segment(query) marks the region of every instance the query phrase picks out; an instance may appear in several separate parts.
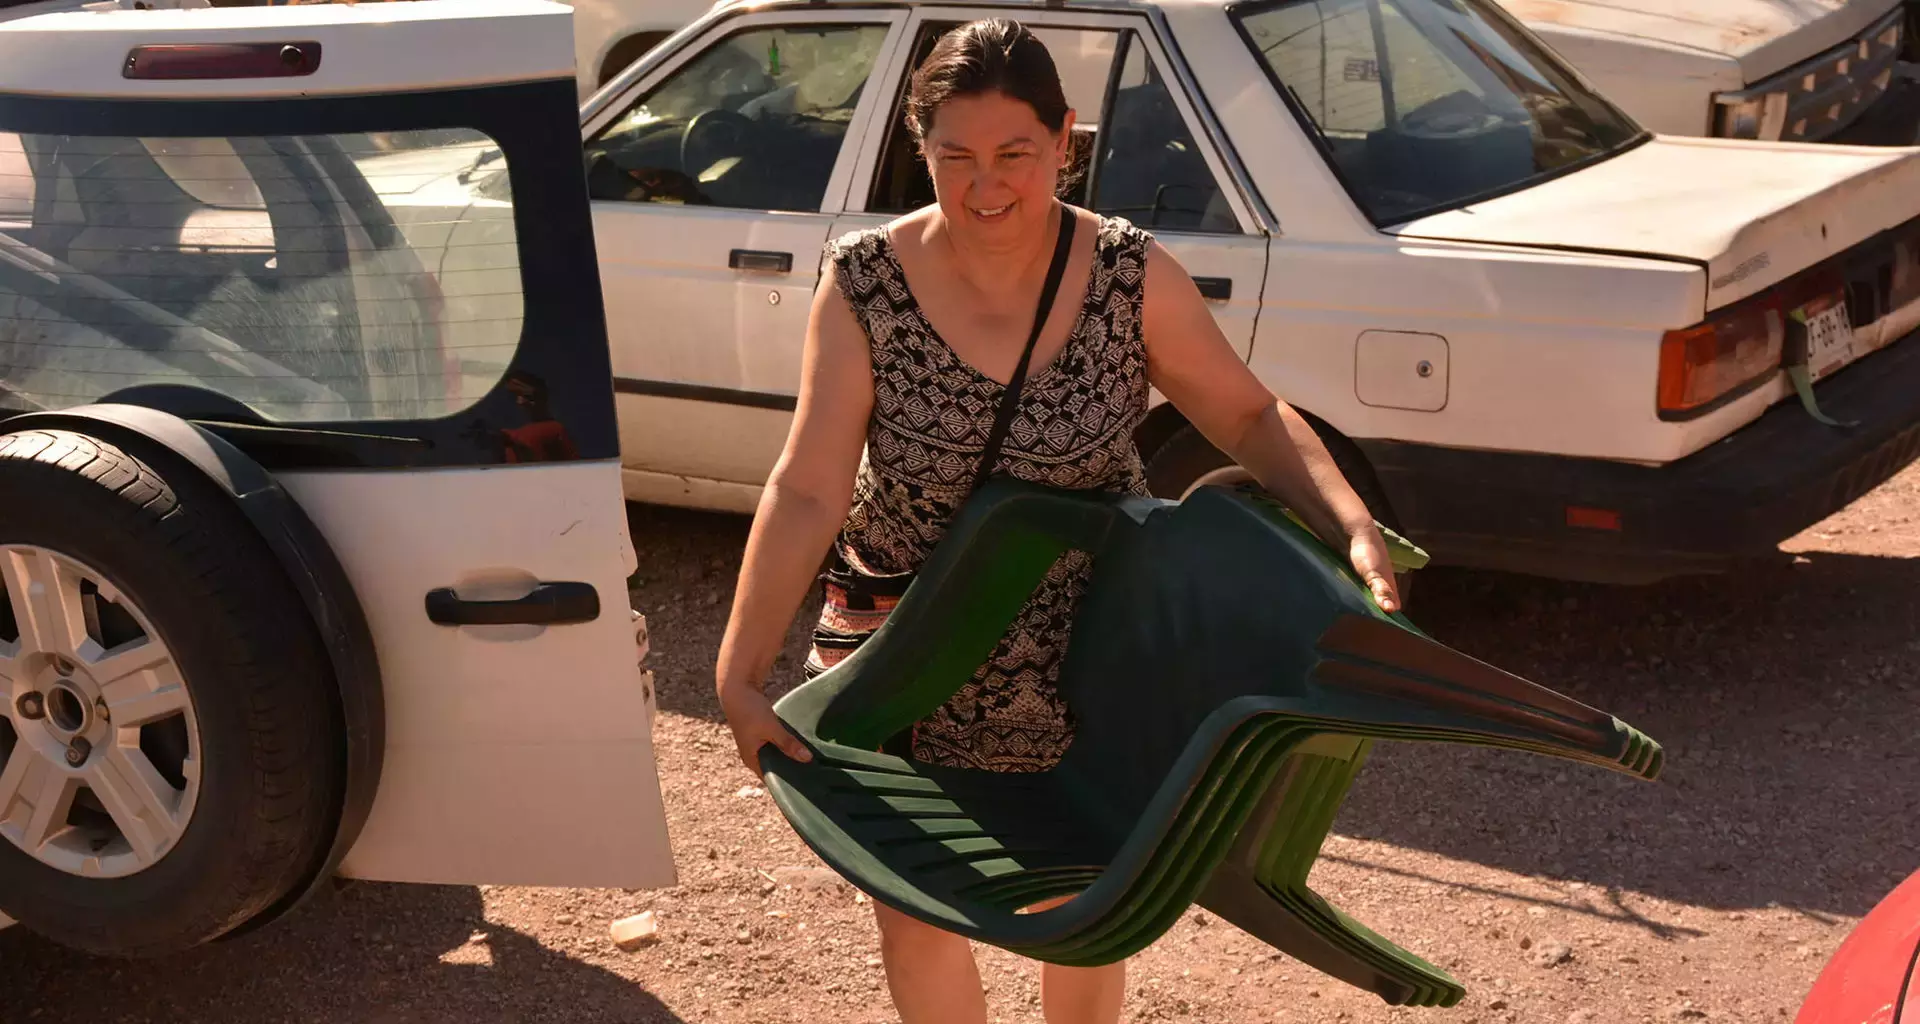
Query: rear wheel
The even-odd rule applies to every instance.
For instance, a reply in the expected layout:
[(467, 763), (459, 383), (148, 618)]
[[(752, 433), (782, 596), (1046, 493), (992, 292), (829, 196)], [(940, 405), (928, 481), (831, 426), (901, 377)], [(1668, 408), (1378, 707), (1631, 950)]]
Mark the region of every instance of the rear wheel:
[(164, 451), (135, 454), (84, 435), (62, 430), (29, 430), (0, 438), (0, 543), (0, 897), (0, 911), (61, 944), (109, 956), (173, 952), (214, 938), (243, 923), (290, 891), (326, 843), (341, 790), (344, 744), (326, 656), (296, 592), (242, 513), (193, 469)]
[[(1194, 427), (1188, 424), (1177, 431), (1147, 457), (1146, 470), (1149, 489), (1157, 497), (1181, 500), (1203, 486), (1256, 486), (1251, 474), (1231, 460)], [(1325, 429), (1316, 429), (1339, 470), (1376, 520), (1399, 533), (1401, 526), (1364, 457), (1346, 438)], [(1404, 608), (1410, 605), (1413, 582), (1412, 573), (1395, 573), (1395, 585)]]

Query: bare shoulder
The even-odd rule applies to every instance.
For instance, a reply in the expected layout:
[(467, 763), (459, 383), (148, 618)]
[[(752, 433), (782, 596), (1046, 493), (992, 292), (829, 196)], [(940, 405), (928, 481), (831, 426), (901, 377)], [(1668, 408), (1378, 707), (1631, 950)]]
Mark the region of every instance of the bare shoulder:
[(937, 205), (929, 205), (899, 216), (877, 229), (897, 251), (905, 251), (917, 254), (925, 248), (927, 241), (938, 231), (941, 214)]

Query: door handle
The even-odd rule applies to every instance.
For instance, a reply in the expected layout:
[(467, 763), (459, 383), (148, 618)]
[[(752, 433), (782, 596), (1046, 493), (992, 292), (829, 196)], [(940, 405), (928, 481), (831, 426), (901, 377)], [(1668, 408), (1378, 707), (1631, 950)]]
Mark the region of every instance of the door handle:
[(427, 594), (425, 600), (426, 612), (431, 622), (447, 626), (492, 625), (558, 625), (591, 622), (600, 614), (600, 602), (594, 585), (582, 582), (542, 582), (524, 597), (507, 600), (468, 600), (459, 598), (452, 588), (437, 588)]
[(738, 249), (734, 249), (730, 251), (729, 264), (731, 269), (768, 272), (787, 273), (792, 270), (793, 258), (792, 253), (784, 252)]
[(1194, 277), (1194, 282), (1205, 299), (1226, 300), (1231, 299), (1233, 283), (1231, 278), (1217, 277)]

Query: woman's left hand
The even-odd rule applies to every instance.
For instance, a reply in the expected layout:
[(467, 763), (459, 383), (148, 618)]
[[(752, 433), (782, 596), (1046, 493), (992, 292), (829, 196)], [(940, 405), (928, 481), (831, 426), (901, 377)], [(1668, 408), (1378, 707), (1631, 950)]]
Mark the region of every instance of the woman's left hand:
[(1350, 539), (1349, 556), (1354, 569), (1360, 578), (1368, 587), (1378, 605), (1385, 611), (1392, 612), (1399, 610), (1400, 604), (1390, 552), (1384, 538), (1376, 526), (1370, 525), (1352, 534)]

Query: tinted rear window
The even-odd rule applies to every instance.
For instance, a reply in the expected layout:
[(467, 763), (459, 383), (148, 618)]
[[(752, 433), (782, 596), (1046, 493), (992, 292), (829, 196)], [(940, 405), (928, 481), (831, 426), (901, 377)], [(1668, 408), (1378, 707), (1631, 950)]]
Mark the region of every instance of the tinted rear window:
[(468, 128), (379, 134), (164, 138), (0, 133), (0, 409), (62, 408), (100, 400), (131, 387), (173, 383), (207, 389), (240, 401), (272, 421), (428, 420), (461, 411), (486, 395), (503, 376), (521, 337), (522, 282), (506, 164), (488, 136)]

